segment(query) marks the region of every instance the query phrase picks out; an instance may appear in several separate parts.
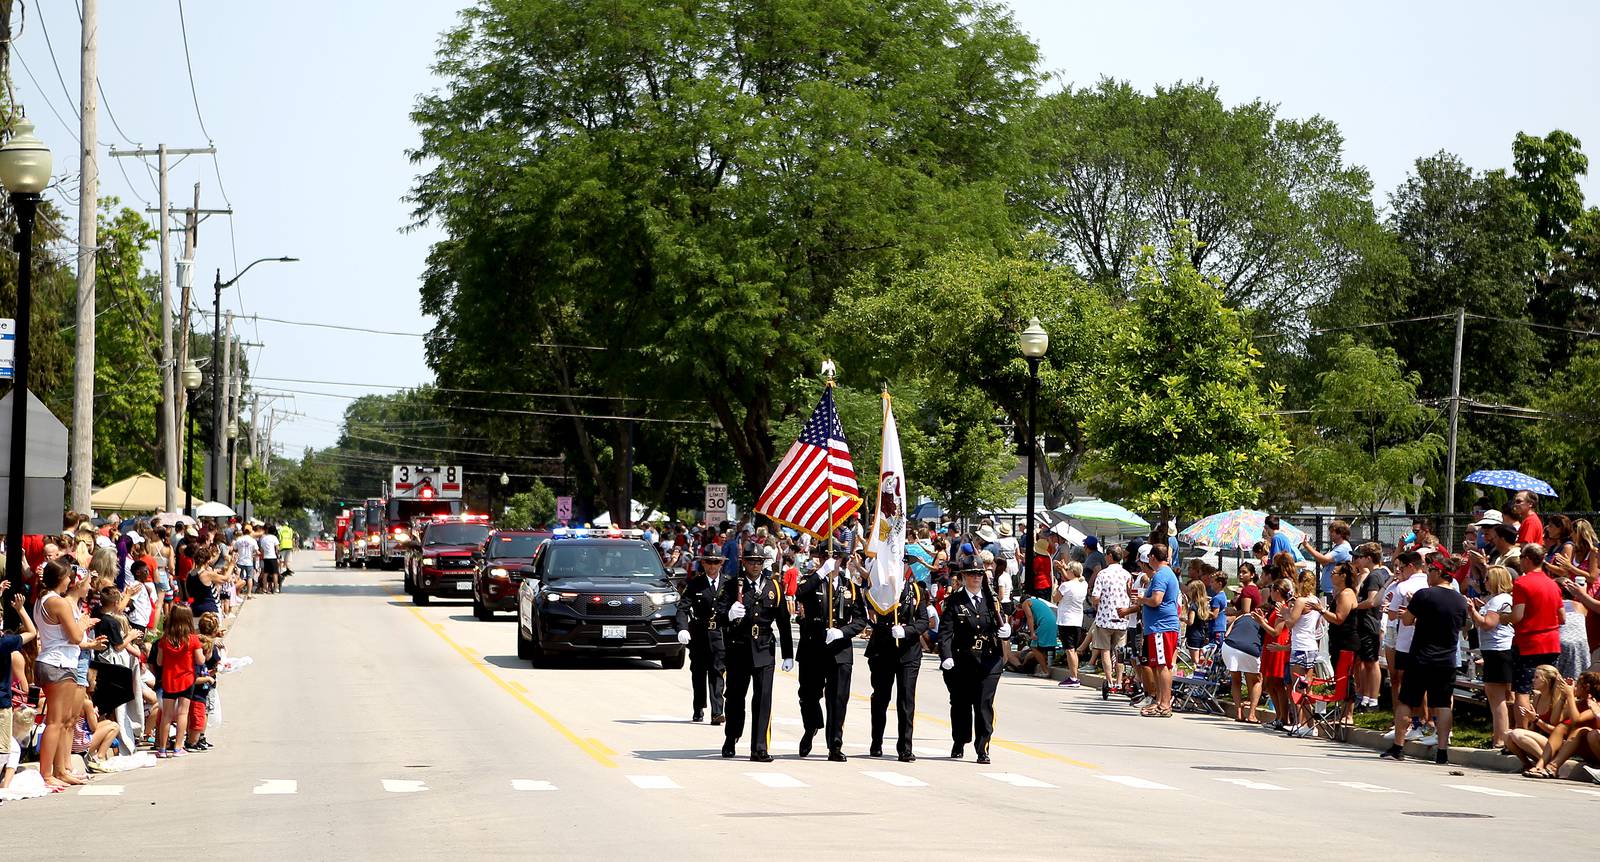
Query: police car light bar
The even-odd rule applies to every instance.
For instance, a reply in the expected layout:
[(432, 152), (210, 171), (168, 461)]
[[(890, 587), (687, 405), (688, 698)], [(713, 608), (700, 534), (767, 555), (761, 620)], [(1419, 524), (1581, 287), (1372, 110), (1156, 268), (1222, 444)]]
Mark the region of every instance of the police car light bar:
[(615, 527), (600, 529), (584, 527), (557, 527), (552, 532), (552, 538), (561, 539), (600, 537), (613, 538), (643, 539), (643, 531), (636, 529), (623, 530)]

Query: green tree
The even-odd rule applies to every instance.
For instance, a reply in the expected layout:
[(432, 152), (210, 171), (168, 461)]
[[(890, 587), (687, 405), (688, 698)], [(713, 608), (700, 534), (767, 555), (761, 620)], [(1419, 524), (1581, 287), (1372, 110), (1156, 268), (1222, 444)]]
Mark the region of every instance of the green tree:
[(535, 479), (529, 490), (512, 495), (507, 502), (505, 510), (498, 520), (501, 526), (511, 529), (535, 529), (544, 527), (553, 521), (556, 513), (556, 495), (541, 482)]
[[(861, 373), (884, 379), (908, 370), (926, 375), (930, 383), (950, 387), (953, 394), (976, 401), (955, 415), (970, 416), (996, 406), (1008, 425), (1017, 429), (1016, 446), (1025, 446), (1028, 367), (1018, 348), (1017, 335), (1035, 315), (1051, 334), (1050, 349), (1041, 363), (1038, 407), (1039, 453), (1045, 500), (1051, 506), (1061, 503), (1089, 446), (1085, 423), (1096, 403), (1087, 384), (1111, 372), (1106, 346), (1123, 319), (1103, 289), (1089, 286), (1070, 269), (1024, 256), (1003, 256), (957, 248), (931, 259), (925, 267), (897, 275), (879, 292), (864, 288), (842, 296), (831, 323), (849, 372), (851, 361), (864, 366)], [(1045, 436), (1063, 440), (1060, 456), (1045, 456)], [(999, 471), (1009, 472), (1016, 460)]]
[[(1547, 326), (1592, 329), (1600, 320), (1600, 278), (1596, 278), (1596, 264), (1600, 264), (1600, 210), (1586, 209), (1580, 179), (1588, 171), (1588, 160), (1577, 137), (1557, 129), (1542, 138), (1519, 132), (1513, 144), (1514, 181), (1531, 204), (1534, 215), (1533, 232), (1542, 245), (1542, 262), (1535, 274), (1536, 297), (1529, 307), (1532, 319)], [(1546, 369), (1563, 368), (1578, 346), (1582, 335), (1548, 328), (1541, 333), (1546, 346)]]
[[(658, 416), (718, 417), (747, 492), (759, 492), (778, 453), (770, 422), (803, 407), (781, 400), (790, 379), (822, 358), (821, 318), (857, 272), (889, 271), (962, 238), (995, 245), (1011, 235), (1002, 186), (1013, 165), (1011, 122), (1034, 93), (1036, 50), (1001, 7), (985, 0), (903, 0), (894, 4), (776, 0), (755, 4), (629, 0), (480, 0), (443, 39), (435, 68), (445, 89), (420, 98), (413, 115), (422, 133), (414, 159), (429, 166), (412, 189), (416, 220), (436, 224), (446, 236), (430, 252), (421, 305), (439, 320), (428, 341), (429, 360), (444, 387), (491, 380), (564, 396), (562, 413), (594, 415), (659, 396), (665, 379), (691, 403), (652, 405)], [(578, 418), (558, 422), (580, 457), (579, 467), (617, 509), (622, 503), (618, 469), (603, 477), (595, 440), (623, 441), (620, 422)]]
[[(1023, 219), (1053, 239), (1055, 259), (1071, 265), (1090, 281), (1129, 295), (1137, 289), (1140, 250), (1147, 246), (1185, 254), (1196, 269), (1216, 275), (1231, 306), (1252, 308), (1257, 326), (1277, 327), (1297, 316), (1299, 308), (1326, 296), (1379, 234), (1367, 171), (1344, 160), (1342, 135), (1333, 122), (1317, 115), (1301, 120), (1279, 116), (1278, 106), (1258, 100), (1230, 107), (1222, 102), (1215, 84), (1180, 82), (1145, 95), (1126, 82), (1103, 78), (1093, 87), (1068, 87), (1041, 100), (1026, 120), (1024, 134), (1030, 169), (1016, 192)], [(1185, 246), (1171, 246), (1181, 222), (1196, 241)]]
[(1435, 465), (1445, 449), (1445, 438), (1434, 430), (1440, 419), (1438, 411), (1415, 402), (1420, 376), (1405, 372), (1393, 350), (1360, 344), (1347, 334), (1328, 352), (1329, 369), (1318, 375), (1319, 390), (1312, 409), (1319, 437), (1301, 450), (1301, 462), (1323, 498), (1371, 515), (1400, 503), (1415, 506), (1423, 489), (1412, 481)]
[(1240, 313), (1225, 303), (1222, 283), (1202, 276), (1185, 250), (1193, 240), (1181, 226), (1170, 248), (1161, 254), (1149, 249), (1142, 257), (1135, 294), (1129, 310), (1131, 324), (1116, 330), (1109, 345), (1113, 371), (1093, 384), (1100, 403), (1087, 422), (1093, 470), (1100, 482), (1114, 487), (1136, 507), (1160, 511), (1160, 531), (1174, 514), (1203, 514), (1256, 501), (1266, 469), (1289, 457), (1287, 438), (1277, 415), (1277, 387), (1263, 391), (1256, 381), (1261, 362)]
[(341, 482), (340, 468), (325, 450), (321, 452), (307, 447), (299, 462), (283, 472), (273, 483), (273, 499), (280, 515), (291, 516), (306, 510), (322, 513), (325, 520), (330, 521)]
[(1568, 366), (1557, 371), (1548, 385), (1535, 397), (1534, 406), (1546, 413), (1543, 421), (1534, 423), (1532, 436), (1540, 475), (1548, 478), (1561, 495), (1562, 508), (1581, 511), (1591, 508), (1595, 490), (1600, 489), (1600, 460), (1594, 456), (1600, 449), (1600, 391), (1600, 341), (1590, 340), (1578, 349)]
[(159, 286), (143, 268), (142, 256), (156, 236), (154, 228), (132, 209), (118, 208), (116, 198), (105, 198), (99, 214), (100, 247), (96, 257), (96, 284), (97, 304), (95, 361), (96, 369), (93, 457), (94, 482), (103, 485), (140, 471), (161, 475), (158, 417), (161, 395), (159, 363), (160, 325)]

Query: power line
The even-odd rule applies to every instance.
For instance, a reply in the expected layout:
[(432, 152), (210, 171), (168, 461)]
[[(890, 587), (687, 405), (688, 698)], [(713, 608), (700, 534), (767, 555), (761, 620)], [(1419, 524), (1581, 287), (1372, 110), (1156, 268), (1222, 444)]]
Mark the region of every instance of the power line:
[[(671, 399), (619, 396), (544, 393), (445, 387), (429, 385), (428, 388), (434, 391), (462, 394), (478, 394), (515, 397), (532, 397), (569, 398), (587, 400), (630, 401), (672, 403), (700, 403), (687, 399)], [(403, 386), (388, 384), (354, 383), (350, 382), (256, 376), (251, 379), (276, 382), (339, 386), (363, 388), (405, 390), (423, 388), (419, 385)]]
[(343, 436), (364, 442), (415, 450), (456, 455), (480, 456), (498, 459), (509, 458), (509, 459), (542, 461), (547, 460), (562, 460), (562, 456), (537, 456), (515, 455), (413, 445), (347, 433)]
[(1566, 332), (1591, 337), (1600, 336), (1600, 331), (1589, 329), (1582, 329), (1551, 324), (1546, 324), (1529, 321), (1471, 313), (1467, 313), (1465, 317), (1520, 325), (1541, 329)]
[(1325, 327), (1309, 329), (1305, 333), (1293, 332), (1274, 332), (1258, 334), (1252, 337), (1258, 339), (1277, 337), (1324, 334), (1332, 332), (1347, 331), (1378, 327), (1398, 325), (1444, 319), (1451, 319), (1455, 317), (1454, 313), (1421, 316), (1410, 318), (1331, 327)]
[[(427, 337), (429, 333), (388, 330), (309, 321), (292, 320), (258, 315), (249, 315), (250, 320), (281, 324), (369, 334), (421, 338)], [(532, 342), (518, 345), (525, 347), (595, 351), (604, 351), (618, 349), (603, 346)], [(620, 348), (627, 350), (639, 350), (642, 348)], [(210, 314), (209, 310), (201, 309), (201, 313)]]
[(38, 16), (41, 32), (43, 33), (56, 74), (67, 100), (69, 107), (74, 115), (81, 120), (81, 113), (74, 101), (66, 85), (55, 54), (53, 50), (53, 43), (49, 36), (47, 27), (43, 14)]
[(25, 59), (14, 43), (10, 47), (11, 54), (23, 65), (25, 72), (33, 83), (41, 99), (45, 101), (51, 112), (73, 140), (81, 147), (81, 141), (75, 131), (73, 131), (74, 125), (66, 122), (56, 109), (53, 103), (45, 93), (43, 88), (37, 81)]
[(184, 53), (189, 86), (196, 115), (202, 132), (209, 142), (213, 141), (204, 123), (197, 95), (187, 34), (183, 0), (177, 0), (177, 5), (180, 22), (180, 31)]
[[(536, 416), (552, 418), (572, 418), (602, 421), (608, 420), (663, 424), (710, 425), (710, 420), (688, 419), (675, 419), (634, 416), (568, 413), (555, 411), (541, 411), (507, 408), (492, 408), (472, 406), (419, 403), (411, 406), (421, 409), (476, 412), (494, 414)], [(291, 396), (302, 395), (357, 401), (362, 396), (302, 390), (278, 389), (258, 389), (257, 392)]]

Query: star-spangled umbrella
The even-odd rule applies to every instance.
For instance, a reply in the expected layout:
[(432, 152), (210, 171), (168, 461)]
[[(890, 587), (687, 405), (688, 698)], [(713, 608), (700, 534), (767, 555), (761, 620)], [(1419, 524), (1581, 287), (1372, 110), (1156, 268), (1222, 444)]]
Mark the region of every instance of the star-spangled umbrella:
[(1528, 491), (1544, 497), (1554, 498), (1559, 496), (1550, 484), (1542, 480), (1514, 470), (1478, 470), (1467, 476), (1464, 481), (1469, 484), (1502, 488), (1515, 491)]

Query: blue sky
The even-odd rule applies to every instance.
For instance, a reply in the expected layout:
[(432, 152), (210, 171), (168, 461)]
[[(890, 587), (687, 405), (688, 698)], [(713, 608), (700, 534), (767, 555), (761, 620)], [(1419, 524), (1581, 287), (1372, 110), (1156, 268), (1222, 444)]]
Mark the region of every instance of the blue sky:
[[(410, 217), (403, 199), (415, 173), (403, 152), (417, 141), (408, 113), (417, 95), (437, 85), (429, 69), (437, 39), (464, 4), (448, 0), (222, 2), (190, 0), (184, 4), (200, 118), (191, 99), (176, 0), (100, 1), (99, 77), (120, 135), (102, 103), (98, 136), (101, 144), (188, 147), (215, 141), (219, 158), (192, 157), (170, 172), (174, 204), (187, 205), (194, 181), (202, 182), (202, 206), (223, 207), (216, 170), (236, 214), (232, 236), (224, 219), (211, 219), (200, 231), (197, 285), (261, 256), (296, 255), (302, 263), (257, 266), (223, 305), (240, 313), (408, 332), (429, 328), (418, 310), (418, 277), (434, 231), (401, 232)], [(1202, 78), (1217, 83), (1230, 104), (1263, 97), (1291, 116), (1321, 114), (1337, 122), (1346, 136), (1348, 159), (1370, 169), (1380, 204), (1418, 156), (1449, 149), (1477, 168), (1506, 167), (1516, 131), (1571, 130), (1600, 160), (1600, 62), (1594, 50), (1600, 7), (1571, 1), (1518, 6), (1483, 2), (1295, 4), (1012, 0), (1018, 23), (1041, 45), (1045, 66), (1066, 82), (1085, 85), (1106, 74), (1141, 86)], [(279, 405), (306, 414), (280, 425), (276, 439), (290, 450), (333, 442), (346, 400), (308, 394), (390, 390), (267, 381), (266, 377), (410, 386), (430, 379), (419, 338), (348, 333), (263, 322), (241, 324), (245, 337), (268, 345), (251, 353), (259, 388), (301, 391)], [(17, 95), (56, 154), (58, 176), (75, 173), (78, 18), (72, 2), (30, 0), (12, 74)], [(155, 203), (155, 190), (146, 167), (124, 159), (127, 179), (100, 147), (101, 190), (139, 208)], [(1592, 204), (1600, 197), (1600, 182), (1593, 173), (1584, 184)]]

